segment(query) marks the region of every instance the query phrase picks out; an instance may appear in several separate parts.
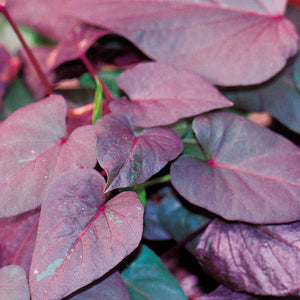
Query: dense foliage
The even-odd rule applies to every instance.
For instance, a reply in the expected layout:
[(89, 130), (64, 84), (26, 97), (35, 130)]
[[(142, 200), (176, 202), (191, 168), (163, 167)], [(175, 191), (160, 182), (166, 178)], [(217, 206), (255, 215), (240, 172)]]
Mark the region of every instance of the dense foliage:
[[(0, 299), (258, 299), (263, 296), (300, 297), (300, 155), (297, 138), (300, 131), (300, 62), (299, 47), (300, 9), (297, 1), (290, 1), (294, 6), (287, 6), (287, 0), (114, 0), (26, 0), (0, 1), (0, 10), (3, 14), (2, 28), (13, 27), (23, 44), (23, 50), (16, 50), (1, 28), (0, 63), (0, 267)], [(159, 258), (159, 245), (172, 240), (178, 242), (168, 253), (174, 254), (179, 247), (185, 246), (207, 275), (215, 280), (215, 289), (207, 288), (194, 295), (188, 294)], [(269, 123), (264, 126), (253, 121), (253, 111), (269, 117)], [(25, 26), (20, 34), (14, 23)], [(31, 39), (31, 49), (22, 39)]]

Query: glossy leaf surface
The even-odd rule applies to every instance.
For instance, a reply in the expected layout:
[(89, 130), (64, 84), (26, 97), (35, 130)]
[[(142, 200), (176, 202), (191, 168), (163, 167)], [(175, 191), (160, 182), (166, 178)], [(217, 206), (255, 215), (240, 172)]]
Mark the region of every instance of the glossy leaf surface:
[(299, 296), (300, 288), (300, 252), (299, 248), (300, 242), (299, 234), (300, 228), (300, 222), (297, 222), (288, 224), (264, 226), (267, 232), (250, 225), (239, 223), (229, 223), (216, 219), (208, 227), (201, 237), (196, 251), (199, 262), (206, 272), (214, 276), (217, 281), (236, 291), (243, 291), (260, 295), (284, 296), (289, 295)]
[(0, 299), (24, 300), (29, 300), (30, 296), (28, 284), (25, 271), (21, 267), (17, 265), (10, 265), (0, 269)]
[[(203, 226), (211, 220), (204, 215), (193, 213), (183, 206), (180, 202), (174, 195), (171, 195), (166, 197), (161, 201), (159, 206), (158, 217), (160, 222), (170, 235), (178, 242), (184, 239), (190, 234), (194, 232)], [(184, 246), (190, 251), (190, 252), (194, 254), (199, 238), (200, 234)]]
[(208, 82), (203, 77), (198, 74), (193, 72), (180, 70), (166, 64), (155, 62), (141, 63), (134, 67), (122, 73), (118, 80), (119, 87), (130, 97), (131, 101), (124, 99), (119, 99), (112, 102), (110, 106), (113, 113), (126, 113), (130, 115), (134, 125), (142, 127), (150, 127), (170, 124), (175, 122), (182, 118), (193, 116), (215, 109), (233, 105), (225, 98)]
[(95, 130), (97, 138), (97, 155), (99, 163), (108, 175), (108, 179), (106, 191), (121, 187), (127, 187), (142, 183), (163, 168), (168, 162), (176, 157), (182, 150), (182, 144), (180, 139), (176, 133), (170, 129), (166, 128), (156, 128), (143, 130), (139, 135), (135, 136), (132, 123), (129, 117), (125, 115), (106, 115), (95, 123)]
[(229, 220), (239, 220), (254, 223), (274, 223), (289, 222), (299, 220), (300, 212), (300, 188), (299, 184), (300, 172), (299, 166), (300, 162), (300, 151), (295, 145), (281, 136), (242, 117), (224, 112), (197, 117), (192, 124), (195, 134), (205, 154), (207, 161), (203, 161), (195, 157), (183, 155), (171, 167), (171, 182), (178, 192), (191, 203), (204, 208)]
[(6, 218), (0, 219), (0, 267), (8, 265), (20, 265), (25, 271), (28, 275), (30, 266), (36, 238), (39, 217), (40, 211), (37, 209), (17, 216)]
[(87, 289), (83, 291), (72, 297), (68, 297), (65, 299), (78, 300), (95, 300), (99, 299), (104, 300), (131, 300), (125, 284), (120, 275), (118, 271), (117, 271), (102, 280), (98, 283), (96, 283)]
[(180, 286), (178, 282), (168, 270), (158, 257), (146, 245), (142, 245), (136, 258), (122, 273), (121, 275), (126, 285), (132, 300), (162, 299), (167, 299), (186, 300), (187, 298)]
[[(242, 5), (235, 1), (223, 1), (219, 3), (215, 1), (168, 1), (149, 0), (124, 1), (105, 1), (91, 0), (82, 2), (77, 0), (69, 3), (65, 8), (65, 12), (71, 14), (88, 23), (107, 28), (127, 38), (152, 59), (171, 64), (180, 68), (192, 70), (199, 73), (212, 82), (219, 85), (246, 85), (259, 83), (268, 79), (283, 68), (287, 58), (296, 54), (298, 47), (298, 36), (294, 27), (288, 20), (282, 17), (286, 2), (255, 1), (255, 6), (248, 1), (242, 1)], [(90, 9), (91, 5), (94, 9)]]
[(30, 282), (32, 299), (60, 299), (101, 277), (115, 266), (136, 248), (141, 239), (143, 223), (143, 206), (135, 192), (124, 192), (111, 199), (106, 204), (103, 192), (105, 184), (104, 178), (94, 170), (75, 170), (61, 176), (50, 188), (42, 207), (37, 238), (30, 271)]
[(56, 178), (63, 173), (70, 170), (80, 168), (92, 168), (96, 165), (95, 142), (95, 136), (92, 126), (87, 126), (79, 128), (67, 138), (65, 121), (66, 113), (66, 105), (65, 101), (61, 96), (53, 95), (39, 102), (25, 106), (14, 113), (0, 125), (0, 196), (1, 216), (9, 216), (21, 213), (35, 208), (41, 204), (44, 195), (50, 183)]

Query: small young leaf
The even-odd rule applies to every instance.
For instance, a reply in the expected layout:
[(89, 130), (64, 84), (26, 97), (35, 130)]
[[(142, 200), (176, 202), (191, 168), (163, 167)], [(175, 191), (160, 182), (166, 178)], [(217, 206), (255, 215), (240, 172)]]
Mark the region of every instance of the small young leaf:
[(212, 276), (219, 282), (236, 291), (240, 291), (262, 295), (285, 296), (289, 295), (300, 296), (300, 253), (299, 242), (300, 222), (281, 225), (276, 225), (264, 226), (268, 233), (254, 226), (240, 223), (230, 223), (215, 219), (207, 228), (201, 237), (197, 249), (197, 257), (201, 266)]
[(132, 300), (162, 299), (166, 299), (187, 300), (187, 298), (179, 284), (158, 257), (146, 246), (142, 245), (139, 251), (137, 258), (130, 264), (128, 268), (123, 271), (121, 275), (126, 285)]
[(196, 205), (207, 209), (229, 220), (237, 220), (255, 223), (281, 223), (299, 220), (300, 212), (300, 171), (299, 167), (300, 161), (300, 153), (299, 148), (281, 136), (240, 116), (224, 112), (219, 112), (196, 118), (192, 124), (197, 138), (204, 151), (207, 161), (203, 161), (195, 157), (183, 155), (171, 165), (171, 182), (178, 192), (187, 200)]
[(86, 299), (93, 300), (131, 300), (125, 284), (120, 275), (117, 271), (112, 274), (100, 281), (100, 282), (93, 285), (87, 289), (79, 293), (72, 297), (67, 297), (63, 300), (88, 300)]
[(106, 192), (110, 191), (116, 188), (131, 186), (142, 183), (163, 168), (168, 162), (176, 157), (182, 150), (182, 144), (180, 139), (176, 133), (170, 129), (166, 128), (157, 128), (144, 130), (137, 136), (135, 136), (132, 123), (128, 116), (124, 115), (106, 115), (95, 123), (95, 130), (97, 138), (97, 154), (99, 163), (108, 175), (108, 180), (106, 188)]
[(23, 268), (17, 265), (9, 265), (0, 269), (0, 299), (23, 300), (30, 300), (30, 295), (27, 278), (26, 279), (26, 274)]
[(50, 183), (64, 172), (79, 168), (93, 168), (96, 163), (95, 143), (96, 139), (92, 125), (78, 128), (69, 136), (67, 136), (66, 129), (66, 102), (60, 95), (53, 95), (43, 100), (26, 106), (16, 111), (5, 120), (0, 126), (0, 216), (5, 217), (15, 215), (38, 207), (41, 203), (44, 195)]
[(60, 299), (101, 277), (114, 267), (137, 247), (142, 235), (144, 208), (135, 192), (124, 192), (111, 199), (106, 204), (104, 192), (105, 180), (99, 173), (94, 170), (79, 169), (64, 174), (53, 183), (48, 192), (42, 207), (36, 244), (33, 255), (30, 273), (30, 282), (32, 299)]
[(177, 69), (167, 64), (155, 62), (149, 62), (147, 63), (141, 63), (134, 67), (122, 73), (118, 79), (118, 83), (120, 87), (129, 97), (131, 101), (120, 99), (111, 102), (110, 107), (113, 113), (128, 113), (131, 117), (134, 125), (142, 127), (149, 127), (167, 125), (175, 122), (182, 118), (193, 116), (215, 109), (233, 105), (228, 100), (219, 93), (217, 89), (197, 73)]

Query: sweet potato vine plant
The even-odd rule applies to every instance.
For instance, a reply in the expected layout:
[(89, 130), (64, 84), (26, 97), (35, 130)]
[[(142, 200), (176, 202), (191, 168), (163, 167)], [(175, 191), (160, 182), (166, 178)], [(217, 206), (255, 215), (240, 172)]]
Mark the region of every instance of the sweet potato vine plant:
[[(287, 0), (131, 0), (46, 0), (1, 0), (0, 9), (23, 43), (23, 50), (10, 54), (2, 44), (0, 50), (0, 97), (4, 99), (1, 104), (0, 147), (0, 299), (177, 299), (257, 299), (263, 296), (300, 296), (300, 154), (295, 138), (300, 131), (300, 108), (299, 104), (300, 70), (298, 32), (299, 8), (290, 6), (285, 17)], [(206, 294), (187, 295), (159, 258), (147, 245), (150, 241), (172, 240), (186, 247), (197, 259), (202, 269), (220, 285)], [(284, 130), (281, 135), (251, 121), (249, 112), (268, 112)], [(15, 23), (32, 28), (32, 35), (39, 37), (36, 47), (28, 47)]]

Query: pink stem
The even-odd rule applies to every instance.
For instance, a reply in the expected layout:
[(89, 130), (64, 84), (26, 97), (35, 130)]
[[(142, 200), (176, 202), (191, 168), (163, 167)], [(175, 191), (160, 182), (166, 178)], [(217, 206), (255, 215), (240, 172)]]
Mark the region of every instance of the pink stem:
[(113, 98), (109, 90), (92, 65), (86, 57), (84, 53), (79, 53), (79, 57), (86, 67), (89, 72), (93, 77), (97, 77), (101, 85), (103, 92), (103, 93), (105, 97), (109, 102), (113, 100)]

